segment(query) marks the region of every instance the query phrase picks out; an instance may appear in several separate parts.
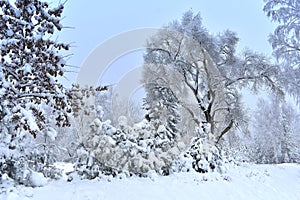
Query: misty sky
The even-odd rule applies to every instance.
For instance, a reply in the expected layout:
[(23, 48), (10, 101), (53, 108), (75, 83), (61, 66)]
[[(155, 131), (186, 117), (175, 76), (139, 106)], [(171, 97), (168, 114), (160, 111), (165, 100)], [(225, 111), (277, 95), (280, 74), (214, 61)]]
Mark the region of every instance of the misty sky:
[[(239, 50), (248, 47), (256, 51), (264, 52), (269, 55), (271, 54), (271, 48), (267, 40), (269, 33), (273, 31), (274, 27), (262, 11), (263, 4), (263, 0), (249, 0), (245, 1), (237, 0), (229, 0), (225, 1), (219, 0), (199, 0), (173, 1), (169, 0), (163, 1), (143, 1), (139, 0), (119, 1), (104, 1), (92, 0), (86, 1), (68, 0), (65, 7), (63, 25), (74, 27), (74, 29), (65, 29), (59, 36), (59, 41), (70, 42), (74, 42), (75, 47), (71, 49), (72, 57), (68, 63), (72, 65), (80, 66), (91, 52), (99, 45), (115, 35), (134, 29), (144, 27), (153, 27), (158, 28), (175, 19), (180, 19), (183, 13), (191, 8), (195, 13), (200, 12), (202, 17), (204, 26), (212, 33), (217, 33), (227, 29), (237, 32), (240, 39)], [(119, 69), (124, 65), (137, 65), (142, 59), (135, 55), (127, 55), (127, 57), (117, 60), (113, 65), (114, 80), (110, 82), (116, 82), (123, 72)], [(71, 75), (67, 75), (72, 83), (76, 78), (76, 74)], [(108, 72), (107, 76), (112, 77)], [(55, 0), (53, 4), (59, 1)], [(115, 72), (120, 70), (119, 74)]]

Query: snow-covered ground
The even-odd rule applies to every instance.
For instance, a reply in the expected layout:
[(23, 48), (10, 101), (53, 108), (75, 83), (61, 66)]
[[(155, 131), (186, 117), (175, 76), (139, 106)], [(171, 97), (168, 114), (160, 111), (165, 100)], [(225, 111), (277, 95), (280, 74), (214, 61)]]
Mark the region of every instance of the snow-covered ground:
[(111, 179), (81, 180), (75, 177), (72, 182), (67, 182), (63, 180), (56, 181), (52, 181), (43, 187), (31, 188), (20, 186), (16, 188), (11, 187), (6, 193), (0, 194), (0, 200), (5, 199), (14, 200), (18, 199), (27, 200), (106, 200), (117, 200), (124, 199), (137, 200), (146, 199), (181, 200), (185, 199), (236, 200), (260, 200), (300, 200), (300, 164), (265, 165), (241, 164), (243, 165), (230, 167), (225, 175), (214, 174), (208, 175), (203, 175), (195, 173), (185, 173), (175, 174), (166, 177), (156, 176), (149, 178), (141, 178), (135, 177), (119, 179), (115, 178)]

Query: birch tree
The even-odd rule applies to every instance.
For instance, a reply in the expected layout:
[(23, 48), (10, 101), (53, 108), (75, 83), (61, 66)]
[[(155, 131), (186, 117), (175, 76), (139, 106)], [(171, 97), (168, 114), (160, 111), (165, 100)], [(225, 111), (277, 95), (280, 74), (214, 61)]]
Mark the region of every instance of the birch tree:
[(300, 4), (299, 0), (265, 0), (265, 5), (263, 9), (264, 11), (271, 20), (277, 24), (278, 24), (273, 33), (269, 37), (269, 41), (273, 49), (273, 53), (277, 60), (281, 65), (283, 73), (281, 78), (286, 90), (297, 99), (298, 103), (300, 98), (300, 84), (299, 86), (300, 78), (300, 29)]

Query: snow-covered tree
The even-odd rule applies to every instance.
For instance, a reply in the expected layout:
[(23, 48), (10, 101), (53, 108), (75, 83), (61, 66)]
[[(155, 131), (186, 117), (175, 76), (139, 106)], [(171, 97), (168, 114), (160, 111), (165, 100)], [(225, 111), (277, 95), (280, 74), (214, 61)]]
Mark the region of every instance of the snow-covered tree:
[(300, 151), (298, 147), (299, 141), (299, 129), (298, 127), (299, 115), (296, 111), (293, 106), (286, 102), (279, 102), (276, 98), (272, 97), (268, 100), (260, 99), (257, 105), (258, 109), (254, 116), (253, 121), (253, 132), (254, 142), (249, 149), (250, 150), (251, 160), (260, 163), (272, 163), (295, 162), (299, 162), (299, 153)]
[[(97, 92), (95, 98), (95, 105), (97, 106), (101, 106), (103, 110), (103, 115), (101, 120), (108, 120), (108, 119), (112, 120), (113, 118), (112, 102), (113, 94), (113, 88), (111, 87), (107, 87), (107, 90), (101, 92)], [(98, 117), (99, 119), (99, 116)]]
[(300, 11), (300, 5), (299, 0), (265, 0), (264, 12), (270, 17), (272, 21), (278, 24), (278, 25), (272, 34), (270, 34), (269, 41), (273, 48), (273, 53), (277, 59), (282, 65), (283, 69), (282, 80), (284, 83), (285, 89), (299, 101), (300, 88), (299, 84), (300, 70)]
[[(55, 31), (61, 31), (63, 27), (60, 19), (65, 5), (61, 4), (56, 7), (51, 8), (48, 3), (37, 0), (18, 0), (14, 1), (2, 0), (0, 3), (0, 54), (0, 99), (1, 153), (1, 157), (7, 160), (11, 159), (9, 174), (22, 183), (25, 178), (26, 174), (22, 177), (17, 178), (17, 170), (24, 171), (13, 165), (19, 163), (12, 157), (23, 156), (27, 154), (26, 150), (30, 141), (39, 134), (50, 131), (48, 118), (43, 109), (45, 105), (53, 108), (53, 114), (56, 124), (60, 126), (69, 126), (68, 113), (70, 109), (63, 85), (58, 82), (58, 77), (63, 76), (65, 71), (66, 64), (65, 57), (62, 53), (70, 48), (68, 44), (60, 43), (51, 37)], [(3, 168), (3, 163), (1, 159), (1, 171), (7, 172)]]
[(265, 0), (264, 12), (270, 17), (272, 21), (278, 23), (278, 25), (274, 31), (270, 36), (269, 40), (274, 50), (274, 55), (279, 59), (283, 59), (284, 63), (291, 67), (300, 68), (300, 14), (299, 16), (300, 10), (300, 4), (298, 0)]
[(77, 84), (74, 84), (71, 89), (67, 93), (70, 100), (70, 102), (72, 109), (74, 120), (74, 126), (77, 137), (80, 141), (83, 138), (90, 124), (96, 117), (101, 119), (102, 120), (104, 114), (103, 109), (101, 106), (96, 106), (95, 102), (95, 98), (108, 89), (106, 86), (100, 87), (84, 86), (82, 87)]
[(161, 126), (165, 126), (170, 134), (165, 136), (171, 139), (175, 139), (175, 138), (178, 133), (178, 125), (180, 118), (178, 111), (178, 103), (176, 97), (172, 92), (168, 85), (164, 85), (155, 83), (151, 83), (144, 86), (147, 92), (147, 96), (144, 100), (145, 104), (145, 108), (148, 112), (146, 116), (148, 119), (154, 126), (157, 130)]
[[(183, 14), (182, 21), (174, 21), (149, 40), (147, 47), (147, 52), (144, 58), (145, 61), (143, 82), (146, 86), (146, 91), (149, 99), (154, 98), (153, 94), (158, 94), (162, 87), (169, 88), (172, 103), (185, 109), (190, 115), (190, 119), (195, 122), (197, 130), (195, 136), (199, 138), (204, 137), (216, 145), (221, 140), (226, 133), (233, 129), (234, 124), (243, 124), (243, 116), (242, 109), (240, 105), (240, 96), (239, 92), (241, 88), (246, 87), (256, 92), (261, 88), (267, 88), (279, 95), (284, 95), (276, 78), (279, 72), (279, 68), (271, 64), (265, 56), (246, 50), (240, 58), (235, 53), (235, 48), (238, 41), (236, 34), (230, 31), (226, 31), (218, 36), (214, 36), (209, 33), (202, 24), (201, 18), (199, 14), (194, 15), (191, 10)], [(163, 108), (168, 110), (163, 100), (164, 96), (159, 94), (150, 113), (156, 113), (161, 116), (162, 109), (155, 110), (156, 102), (161, 103)], [(148, 85), (156, 86), (147, 89)], [(201, 144), (195, 140), (194, 143)], [(157, 91), (152, 91), (155, 87)], [(194, 105), (197, 105), (196, 110)]]

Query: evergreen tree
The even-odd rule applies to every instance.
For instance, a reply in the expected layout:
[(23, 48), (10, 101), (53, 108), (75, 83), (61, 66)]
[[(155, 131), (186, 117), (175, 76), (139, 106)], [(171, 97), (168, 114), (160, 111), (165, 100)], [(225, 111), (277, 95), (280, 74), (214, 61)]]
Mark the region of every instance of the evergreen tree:
[(178, 102), (171, 89), (165, 86), (165, 87), (156, 83), (145, 84), (145, 89), (147, 92), (146, 97), (144, 100), (144, 105), (147, 111), (148, 111), (147, 115), (148, 119), (154, 126), (157, 130), (161, 126), (165, 126), (168, 131), (169, 135), (162, 136), (171, 139), (175, 139), (176, 135), (179, 134), (178, 125), (180, 118), (178, 108), (179, 107)]

